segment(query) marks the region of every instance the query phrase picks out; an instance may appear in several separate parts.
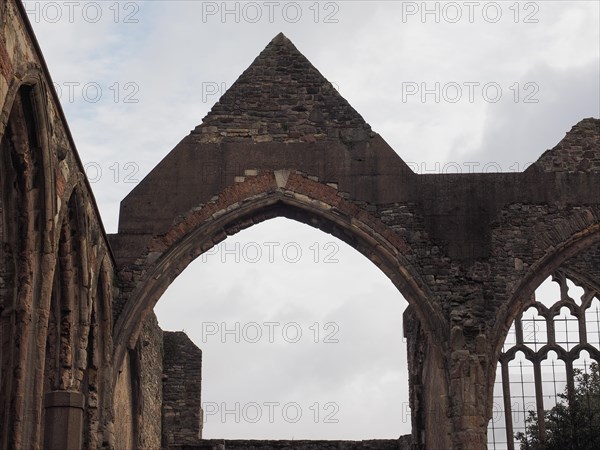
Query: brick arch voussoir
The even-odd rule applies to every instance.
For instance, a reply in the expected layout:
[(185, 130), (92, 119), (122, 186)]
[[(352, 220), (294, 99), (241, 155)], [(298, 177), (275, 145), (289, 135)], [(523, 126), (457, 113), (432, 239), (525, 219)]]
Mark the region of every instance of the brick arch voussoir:
[(155, 236), (150, 242), (144, 254), (136, 260), (133, 266), (140, 271), (135, 277), (130, 266), (122, 268), (119, 274), (122, 279), (134, 277), (135, 283), (115, 324), (114, 341), (115, 380), (127, 348), (135, 345), (143, 321), (172, 282), (193, 260), (229, 236), (260, 222), (276, 217), (288, 217), (332, 234), (348, 243), (376, 264), (390, 279), (409, 303), (413, 305), (424, 328), (433, 336), (441, 335), (447, 327), (442, 315), (434, 307), (427, 287), (409, 261), (413, 251), (406, 241), (360, 205), (346, 198), (333, 186), (310, 179), (303, 174), (287, 172), (284, 185), (272, 171), (264, 171), (239, 183), (231, 185), (214, 197), (211, 202), (193, 209), (183, 216), (164, 234)]

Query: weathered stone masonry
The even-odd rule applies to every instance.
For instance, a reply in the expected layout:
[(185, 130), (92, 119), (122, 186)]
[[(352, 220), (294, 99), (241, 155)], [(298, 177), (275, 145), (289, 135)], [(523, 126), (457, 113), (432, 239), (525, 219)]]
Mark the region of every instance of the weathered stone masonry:
[(202, 436), (201, 380), (202, 358), (202, 353), (188, 337), (182, 332), (165, 332), (164, 339), (165, 358), (164, 363), (162, 415), (163, 427), (163, 446), (167, 447), (177, 444), (195, 444)]
[(107, 442), (113, 410), (111, 373), (108, 369), (112, 363), (112, 303), (115, 266), (91, 193), (37, 44), (20, 3), (8, 1), (0, 5), (0, 101), (3, 105), (0, 114), (1, 183), (0, 194), (2, 209), (0, 275), (2, 286), (0, 305), (1, 366), (0, 379), (0, 448), (64, 448), (83, 445), (94, 447)]
[[(253, 448), (485, 449), (496, 366), (504, 338), (514, 318), (530, 304), (532, 292), (558, 268), (597, 293), (600, 286), (600, 119), (582, 119), (558, 145), (521, 174), (416, 175), (283, 34), (275, 38), (206, 116), (122, 202), (118, 234), (107, 236), (41, 53), (20, 1), (8, 0), (0, 4), (0, 410), (0, 448), (173, 448), (240, 449)], [(386, 274), (410, 304), (404, 318), (408, 346), (412, 437), (388, 441), (201, 441), (201, 352), (183, 334), (161, 331), (151, 311), (163, 292), (191, 261), (227, 237), (257, 223), (282, 215), (335, 235), (365, 255)]]

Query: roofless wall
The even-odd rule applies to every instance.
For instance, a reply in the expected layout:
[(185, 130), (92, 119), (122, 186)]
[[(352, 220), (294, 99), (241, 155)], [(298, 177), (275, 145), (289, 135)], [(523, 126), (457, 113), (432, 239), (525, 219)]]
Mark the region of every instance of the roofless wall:
[[(190, 262), (228, 236), (269, 218), (289, 217), (335, 235), (369, 258), (394, 284), (410, 304), (404, 318), (409, 358), (413, 448), (485, 449), (497, 363), (510, 325), (532, 302), (532, 294), (542, 281), (559, 270), (585, 285), (588, 295), (597, 295), (600, 248), (600, 120), (589, 118), (577, 123), (563, 140), (521, 174), (417, 175), (401, 160), (402, 149), (392, 149), (364, 120), (284, 35), (277, 35), (206, 116), (122, 202), (118, 233), (107, 238), (41, 53), (20, 1), (10, 0), (0, 5), (0, 174), (0, 231), (2, 242), (0, 268), (0, 448), (134, 448), (159, 440), (163, 422), (161, 337), (149, 328), (152, 308), (169, 285)], [(261, 448), (324, 448), (325, 443), (261, 443)], [(198, 448), (245, 448), (246, 442), (197, 442)], [(362, 448), (403, 448), (401, 441), (351, 444)], [(326, 444), (334, 449), (352, 445), (339, 442)], [(169, 405), (179, 404), (170, 389)]]

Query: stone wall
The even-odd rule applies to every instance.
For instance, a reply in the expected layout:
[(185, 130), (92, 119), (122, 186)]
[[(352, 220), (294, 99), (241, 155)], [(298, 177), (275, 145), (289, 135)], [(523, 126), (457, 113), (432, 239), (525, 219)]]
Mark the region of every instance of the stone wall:
[[(0, 353), (0, 448), (40, 448), (44, 445), (57, 448), (112, 445), (113, 389), (116, 381), (112, 364), (112, 324), (111, 317), (115, 274), (114, 261), (92, 193), (43, 57), (21, 1), (3, 0), (0, 4), (0, 205), (0, 279)], [(101, 270), (105, 281), (104, 289), (97, 288)]]
[(396, 440), (377, 440), (355, 441), (315, 440), (300, 440), (296, 441), (282, 440), (265, 441), (263, 440), (204, 440), (201, 444), (188, 446), (183, 445), (170, 447), (169, 450), (285, 450), (289, 449), (298, 450), (410, 450), (412, 449), (410, 436), (403, 436)]
[(545, 171), (588, 172), (600, 172), (600, 155), (597, 151), (597, 148), (600, 143), (600, 138), (599, 133), (600, 125), (597, 120), (590, 118), (582, 121), (573, 127), (570, 133), (556, 146), (552, 149), (545, 152), (539, 159), (536, 164)]
[(163, 445), (170, 448), (174, 445), (192, 444), (196, 443), (201, 439), (202, 431), (201, 384), (202, 352), (187, 336), (184, 332), (164, 332), (164, 367), (163, 390)]
[[(349, 143), (367, 140), (374, 135), (370, 127), (363, 119), (335, 89), (283, 34), (279, 34), (272, 41), (214, 106), (201, 125), (194, 132), (198, 141), (205, 143), (236, 142), (247, 141), (260, 143), (276, 141), (289, 143), (293, 142), (342, 141)], [(231, 115), (232, 109), (252, 111), (244, 115)]]
[(600, 245), (596, 245), (577, 255), (567, 261), (563, 268), (569, 275), (571, 277), (580, 282), (582, 286), (587, 286), (600, 292)]

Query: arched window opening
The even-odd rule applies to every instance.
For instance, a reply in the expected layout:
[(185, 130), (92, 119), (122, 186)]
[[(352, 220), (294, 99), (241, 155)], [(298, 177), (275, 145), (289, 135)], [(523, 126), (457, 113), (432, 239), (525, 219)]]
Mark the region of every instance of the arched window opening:
[(79, 360), (85, 356), (79, 346), (79, 337), (87, 339), (87, 318), (89, 306), (85, 287), (82, 281), (83, 274), (81, 249), (82, 232), (83, 226), (80, 222), (80, 207), (74, 194), (69, 201), (65, 217), (60, 230), (55, 271), (50, 306), (46, 347), (46, 390), (79, 390), (82, 377), (81, 369), (86, 363)]
[[(0, 429), (13, 430), (12, 423), (19, 414), (29, 414), (35, 403), (28, 391), (16, 394), (17, 386), (32, 386), (35, 382), (32, 370), (16, 352), (29, 350), (15, 346), (15, 341), (19, 341), (21, 334), (30, 333), (26, 320), (17, 316), (26, 316), (35, 308), (39, 307), (38, 288), (41, 283), (42, 227), (44, 220), (44, 209), (42, 157), (41, 142), (35, 105), (35, 87), (23, 84), (16, 94), (9, 117), (0, 142)], [(0, 433), (0, 448), (11, 447), (15, 432)], [(34, 430), (25, 430), (23, 445), (27, 445)], [(20, 395), (20, 400), (14, 397)]]
[(83, 431), (85, 400), (82, 390), (85, 383), (85, 369), (89, 357), (87, 353), (90, 323), (90, 303), (84, 269), (82, 265), (84, 248), (81, 243), (85, 240), (85, 224), (82, 218), (80, 201), (77, 193), (73, 193), (67, 205), (67, 210), (60, 231), (54, 280), (52, 291), (46, 342), (46, 356), (44, 380), (44, 448), (62, 448), (81, 447), (82, 433), (64, 433), (65, 428)]
[(536, 411), (536, 402), (535, 381), (532, 361), (528, 360), (523, 352), (519, 352), (515, 354), (515, 358), (508, 363), (508, 382), (510, 390), (510, 416), (512, 420), (512, 427), (513, 433), (525, 432), (526, 423), (529, 411)]
[(194, 261), (169, 288), (154, 310), (164, 330), (184, 330), (202, 351), (202, 403), (204, 411), (203, 438), (252, 439), (350, 439), (396, 438), (411, 432), (406, 351), (402, 330), (402, 314), (407, 304), (389, 279), (372, 263), (351, 247), (334, 237), (294, 221), (277, 217), (230, 237)]
[[(494, 414), (488, 428), (488, 449), (536, 449), (559, 445), (568, 448), (578, 439), (592, 446), (576, 448), (597, 448), (595, 439), (600, 443), (600, 384), (598, 380), (598, 362), (600, 358), (600, 339), (598, 331), (600, 312), (599, 294), (571, 279), (563, 272), (559, 271), (539, 286), (529, 307), (516, 318), (509, 331), (500, 356), (494, 391)], [(495, 409), (502, 405), (502, 414)]]
[(578, 358), (574, 360), (572, 365), (574, 370), (577, 370), (584, 374), (589, 374), (590, 366), (594, 361), (589, 352), (585, 350), (583, 350), (579, 353)]
[(549, 277), (534, 291), (535, 302), (542, 305), (547, 309), (551, 308), (564, 297), (561, 297), (567, 292), (564, 287), (559, 281), (559, 277), (555, 276), (553, 277)]

